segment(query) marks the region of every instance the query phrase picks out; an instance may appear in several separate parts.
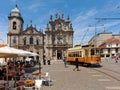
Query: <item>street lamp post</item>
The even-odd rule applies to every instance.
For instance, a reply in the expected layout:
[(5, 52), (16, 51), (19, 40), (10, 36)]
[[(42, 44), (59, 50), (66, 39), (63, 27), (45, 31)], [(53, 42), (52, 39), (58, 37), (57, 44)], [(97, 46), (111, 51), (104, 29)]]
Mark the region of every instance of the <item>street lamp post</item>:
[[(42, 41), (43, 45), (42, 46), (43, 52), (43, 56), (42, 56), (44, 60), (44, 38), (43, 29), (42, 31)], [(41, 70), (42, 66), (41, 68), (41, 62), (39, 60), (39, 72), (40, 76), (39, 74), (39, 79), (41, 79)]]
[(41, 64), (39, 60), (39, 79), (41, 79)]

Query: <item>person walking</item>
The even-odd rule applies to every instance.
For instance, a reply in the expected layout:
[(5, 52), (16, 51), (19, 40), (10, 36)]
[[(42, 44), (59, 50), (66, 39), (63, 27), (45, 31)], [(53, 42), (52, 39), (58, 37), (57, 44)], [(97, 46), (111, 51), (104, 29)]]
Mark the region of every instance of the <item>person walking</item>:
[(63, 62), (66, 69), (66, 57), (64, 57)]
[(73, 70), (74, 72), (77, 68), (77, 71), (81, 71), (79, 69), (79, 62), (77, 57), (75, 60), (75, 68)]
[(115, 59), (115, 63), (118, 63), (119, 55), (117, 54), (115, 54), (114, 59)]
[(49, 55), (47, 61), (48, 65), (51, 65), (51, 57)]
[(43, 59), (43, 65), (46, 65), (46, 56), (44, 54)]

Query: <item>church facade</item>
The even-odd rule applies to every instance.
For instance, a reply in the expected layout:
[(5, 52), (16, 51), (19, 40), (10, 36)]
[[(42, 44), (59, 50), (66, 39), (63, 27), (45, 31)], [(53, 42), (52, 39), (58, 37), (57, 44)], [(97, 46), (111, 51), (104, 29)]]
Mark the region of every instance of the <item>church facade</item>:
[[(43, 54), (44, 55), (47, 57), (51, 57), (53, 59), (61, 59), (65, 56), (65, 52), (67, 48), (73, 47), (73, 35), (74, 31), (73, 30), (72, 25), (69, 19), (69, 15), (64, 21), (64, 17), (63, 13), (60, 17), (57, 13), (55, 18), (53, 21), (53, 17), (51, 14), (49, 22), (46, 26), (46, 29), (44, 33), (43, 30), (39, 30), (34, 26), (32, 24), (28, 26), (27, 27), (24, 31), (23, 27), (24, 23), (24, 19), (23, 19), (21, 14), (17, 6), (17, 4), (15, 8), (11, 10), (10, 15), (8, 17), (8, 23), (9, 25), (8, 30), (9, 28), (7, 35), (7, 43), (8, 43), (10, 47), (12, 47), (25, 50), (28, 51), (37, 53), (40, 56), (32, 56), (29, 58), (33, 58), (35, 60), (39, 60), (43, 58)], [(25, 58), (24, 56), (23, 58)]]

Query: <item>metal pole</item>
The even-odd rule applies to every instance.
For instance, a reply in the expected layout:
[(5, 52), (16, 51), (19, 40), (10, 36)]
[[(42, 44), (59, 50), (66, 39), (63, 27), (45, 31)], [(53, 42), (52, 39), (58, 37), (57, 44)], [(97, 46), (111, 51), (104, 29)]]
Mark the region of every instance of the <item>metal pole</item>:
[[(43, 51), (43, 60), (44, 58), (44, 38), (43, 29), (42, 32), (42, 37), (43, 47), (42, 45)], [(39, 79), (41, 79), (41, 62), (39, 60)]]
[(39, 79), (41, 79), (41, 64), (39, 60)]

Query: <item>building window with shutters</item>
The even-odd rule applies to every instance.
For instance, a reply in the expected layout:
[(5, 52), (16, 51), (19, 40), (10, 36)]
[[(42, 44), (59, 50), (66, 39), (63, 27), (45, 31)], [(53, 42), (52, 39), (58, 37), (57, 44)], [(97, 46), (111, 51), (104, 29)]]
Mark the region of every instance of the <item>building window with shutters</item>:
[(117, 48), (118, 47), (118, 43), (116, 43)]
[(117, 49), (116, 47), (115, 52), (118, 53), (118, 48)]
[(111, 50), (111, 49), (109, 47), (108, 52), (109, 54)]
[(15, 31), (17, 24), (14, 20), (13, 24), (13, 28)]
[(33, 37), (31, 35), (30, 40), (30, 44), (33, 44)]

